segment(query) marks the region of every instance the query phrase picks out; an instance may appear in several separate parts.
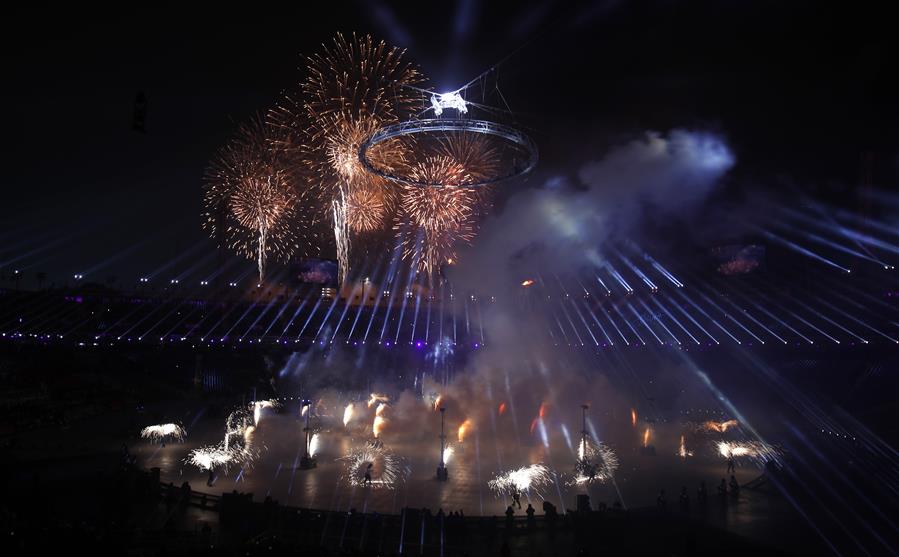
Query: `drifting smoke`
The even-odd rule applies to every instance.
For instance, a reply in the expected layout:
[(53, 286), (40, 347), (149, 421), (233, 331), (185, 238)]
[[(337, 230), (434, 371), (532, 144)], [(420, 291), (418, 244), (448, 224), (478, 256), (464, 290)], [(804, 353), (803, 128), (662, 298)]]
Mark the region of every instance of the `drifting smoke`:
[[(510, 198), (502, 212), (484, 220), (479, 238), (474, 246), (460, 254), (458, 266), (451, 271), (454, 284), (469, 289), (490, 292), (503, 292), (529, 276), (528, 270), (547, 268), (575, 270), (589, 263), (596, 265), (602, 263), (602, 248), (608, 239), (625, 234), (648, 215), (656, 219), (674, 219), (685, 216), (697, 208), (735, 161), (724, 142), (713, 135), (674, 129), (666, 136), (650, 132), (643, 138), (612, 150), (600, 160), (584, 165), (578, 173), (578, 182), (568, 187), (549, 187), (526, 190)], [(556, 179), (547, 185), (559, 184)]]

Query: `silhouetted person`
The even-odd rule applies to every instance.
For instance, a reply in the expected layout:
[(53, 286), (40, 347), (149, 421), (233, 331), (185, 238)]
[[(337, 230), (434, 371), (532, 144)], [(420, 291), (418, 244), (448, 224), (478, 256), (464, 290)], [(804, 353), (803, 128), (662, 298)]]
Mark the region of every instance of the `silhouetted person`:
[(535, 518), (535, 510), (529, 502), (526, 512), (527, 516), (527, 527), (532, 530), (536, 527)]
[(727, 462), (727, 472), (725, 473), (730, 474), (735, 473), (735, 461), (733, 457), (734, 456), (729, 456)]
[(515, 512), (512, 506), (510, 504), (505, 511), (506, 519), (506, 523), (507, 527), (511, 528), (513, 524), (513, 520)]
[(717, 488), (717, 492), (720, 497), (722, 497), (726, 496), (727, 492), (727, 484), (726, 479), (722, 478), (720, 483)]
[(216, 476), (213, 468), (210, 468), (208, 477), (207, 482), (207, 486), (211, 488), (214, 484), (216, 479)]
[(364, 478), (363, 481), (364, 485), (368, 485), (370, 486), (372, 482), (372, 476), (371, 472), (373, 467), (373, 463), (369, 463), (364, 474)]
[(689, 496), (687, 492), (687, 487), (682, 485), (682, 489), (679, 498), (679, 503), (682, 511), (686, 512), (689, 511), (689, 504), (690, 506)]
[(707, 500), (707, 493), (706, 486), (704, 480), (701, 483), (699, 488), (697, 492), (697, 499), (700, 504), (704, 504)]
[(517, 505), (518, 509), (522, 508), (520, 500), (520, 494), (517, 490), (512, 492), (511, 496), (513, 501), (514, 502), (512, 503)]
[(657, 497), (657, 507), (664, 510), (666, 508), (667, 504), (665, 496), (665, 490), (661, 489), (659, 494)]
[(734, 475), (731, 475), (729, 483), (730, 493), (735, 497), (738, 495), (740, 487)]

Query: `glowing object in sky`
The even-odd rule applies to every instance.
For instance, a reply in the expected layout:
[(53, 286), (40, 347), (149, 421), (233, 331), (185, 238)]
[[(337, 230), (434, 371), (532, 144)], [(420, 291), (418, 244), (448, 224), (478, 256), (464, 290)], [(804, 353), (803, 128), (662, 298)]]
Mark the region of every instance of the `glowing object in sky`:
[(464, 98), (462, 98), (458, 91), (436, 94), (432, 94), (430, 101), (433, 109), (436, 116), (440, 116), (445, 109), (454, 109), (463, 114), (468, 113), (467, 104)]
[(646, 428), (643, 437), (643, 448), (648, 447), (648, 445), (650, 438), (650, 428)]
[(631, 411), (631, 418), (632, 426), (636, 428), (637, 422), (637, 413), (636, 409), (632, 408)]
[(521, 284), (522, 287), (528, 287), (534, 284), (534, 280), (530, 279), (525, 279)]
[(507, 407), (505, 402), (501, 402), (498, 408), (498, 413), (501, 417), (505, 412)]
[(165, 441), (168, 437), (182, 442), (186, 434), (184, 428), (177, 424), (171, 423), (163, 424), (148, 426), (142, 429), (141, 434), (141, 438), (150, 439), (156, 442)]

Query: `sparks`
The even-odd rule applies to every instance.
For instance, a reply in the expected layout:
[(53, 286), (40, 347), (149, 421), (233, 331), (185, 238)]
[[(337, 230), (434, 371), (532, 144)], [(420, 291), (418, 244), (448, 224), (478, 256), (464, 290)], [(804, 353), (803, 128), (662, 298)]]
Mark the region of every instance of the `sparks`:
[(141, 430), (141, 438), (150, 439), (155, 442), (163, 442), (171, 438), (180, 442), (184, 440), (187, 432), (180, 425), (172, 423), (163, 424), (148, 426)]
[(343, 419), (343, 424), (345, 428), (353, 418), (354, 408), (354, 403), (350, 403), (344, 408)]

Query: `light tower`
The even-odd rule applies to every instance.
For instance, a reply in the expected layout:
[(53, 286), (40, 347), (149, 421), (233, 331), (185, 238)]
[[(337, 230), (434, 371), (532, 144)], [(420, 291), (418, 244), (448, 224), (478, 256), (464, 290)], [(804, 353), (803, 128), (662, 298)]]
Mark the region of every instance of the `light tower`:
[(440, 445), (440, 458), (436, 473), (436, 478), (440, 481), (448, 481), (448, 472), (444, 458), (446, 442), (445, 429), (445, 408), (440, 406), (441, 422)]
[(303, 429), (305, 436), (305, 450), (300, 462), (300, 469), (311, 469), (316, 468), (317, 464), (315, 458), (310, 452), (310, 443), (311, 439), (310, 432), (310, 428), (311, 400), (305, 399), (301, 402), (302, 406), (307, 408), (305, 415), (305, 426)]

